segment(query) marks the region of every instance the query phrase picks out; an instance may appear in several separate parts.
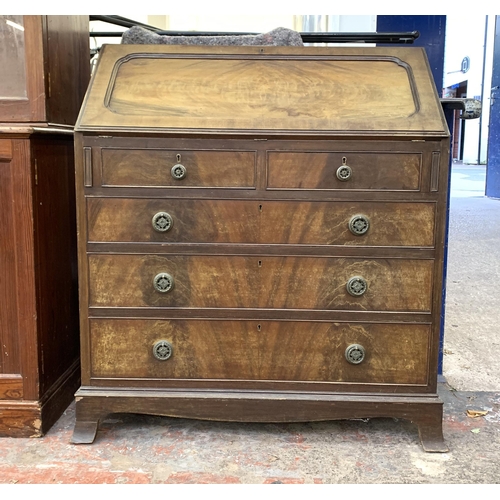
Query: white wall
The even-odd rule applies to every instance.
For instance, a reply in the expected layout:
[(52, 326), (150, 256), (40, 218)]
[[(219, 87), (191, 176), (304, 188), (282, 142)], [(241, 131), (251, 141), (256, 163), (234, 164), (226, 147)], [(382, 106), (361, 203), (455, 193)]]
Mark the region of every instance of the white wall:
[(168, 30), (193, 31), (248, 32), (259, 33), (266, 32), (279, 27), (294, 29), (295, 16), (290, 14), (278, 15), (236, 15), (172, 15), (168, 16)]
[[(453, 14), (447, 15), (446, 26), (444, 72), (443, 84), (444, 88), (466, 81), (467, 85), (467, 98), (475, 98), (483, 94), (483, 68), (485, 41), (485, 29), (486, 15), (471, 14), (463, 15)], [(487, 140), (487, 129), (484, 118), (481, 122), (479, 119), (467, 120), (465, 127), (465, 131), (463, 159), (464, 163), (477, 164), (483, 159), (479, 157), (479, 143), (480, 137), (482, 147)], [(461, 71), (462, 61), (466, 56), (470, 58), (470, 69), (465, 73)], [(491, 75), (489, 80), (485, 78), (484, 87), (484, 97), (488, 97)]]

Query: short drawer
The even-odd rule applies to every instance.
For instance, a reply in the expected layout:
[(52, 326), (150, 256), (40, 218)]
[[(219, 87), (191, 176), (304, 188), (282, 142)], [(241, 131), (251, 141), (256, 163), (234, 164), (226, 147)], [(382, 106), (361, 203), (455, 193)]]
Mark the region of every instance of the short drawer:
[(91, 254), (89, 258), (90, 278), (90, 307), (173, 307), (198, 308), (248, 308), (394, 311), (429, 312), (431, 308), (433, 260), (331, 258), (327, 257), (209, 256)]
[(114, 187), (129, 187), (214, 188), (254, 188), (255, 184), (256, 160), (256, 154), (252, 151), (209, 151), (203, 150), (195, 151), (152, 149), (115, 149), (107, 148), (101, 150), (102, 176), (102, 185)]
[(330, 202), (260, 201), (228, 200), (89, 198), (87, 202), (88, 210), (88, 237), (90, 242), (232, 243), (329, 245), (364, 246), (397, 246), (430, 247), (434, 245), (435, 203)]
[(421, 153), (385, 152), (269, 152), (267, 160), (267, 189), (343, 190), (361, 190), (420, 191), (422, 157)]
[(91, 376), (95, 378), (186, 379), (216, 379), (310, 381), (378, 384), (408, 384), (423, 385), (427, 384), (428, 348), (430, 329), (429, 325), (344, 323), (277, 321), (104, 319), (95, 319), (90, 321), (91, 357)]

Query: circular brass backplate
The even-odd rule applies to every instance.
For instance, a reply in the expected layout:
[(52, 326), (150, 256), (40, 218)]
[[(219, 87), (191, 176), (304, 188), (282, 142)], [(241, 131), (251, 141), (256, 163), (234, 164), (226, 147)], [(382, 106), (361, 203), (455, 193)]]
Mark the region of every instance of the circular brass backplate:
[(171, 174), (174, 179), (179, 180), (183, 179), (186, 175), (187, 172), (185, 167), (181, 164), (177, 164), (173, 166), (171, 170)]
[(153, 354), (155, 358), (161, 361), (165, 361), (171, 357), (173, 353), (173, 349), (172, 345), (168, 342), (164, 340), (160, 340), (154, 344), (153, 349)]
[(363, 277), (359, 276), (355, 276), (350, 278), (346, 286), (348, 293), (353, 296), (360, 296), (364, 294), (368, 289), (368, 285), (366, 281)]
[(365, 234), (369, 230), (370, 224), (370, 219), (366, 216), (361, 214), (357, 214), (352, 217), (349, 222), (349, 229), (353, 235), (359, 236)]
[(153, 216), (152, 221), (152, 225), (154, 229), (159, 232), (167, 232), (172, 228), (173, 224), (173, 219), (169, 213), (163, 212), (158, 212)]
[(358, 344), (353, 344), (348, 346), (345, 352), (345, 356), (347, 361), (352, 364), (360, 364), (365, 358), (365, 350), (363, 346)]
[(342, 165), (337, 169), (336, 174), (337, 178), (341, 181), (347, 181), (351, 178), (352, 174), (352, 170), (349, 166), (345, 165)]
[(158, 292), (162, 293), (166, 293), (172, 290), (174, 286), (174, 279), (170, 274), (166, 273), (159, 273), (154, 277), (153, 282), (154, 287)]

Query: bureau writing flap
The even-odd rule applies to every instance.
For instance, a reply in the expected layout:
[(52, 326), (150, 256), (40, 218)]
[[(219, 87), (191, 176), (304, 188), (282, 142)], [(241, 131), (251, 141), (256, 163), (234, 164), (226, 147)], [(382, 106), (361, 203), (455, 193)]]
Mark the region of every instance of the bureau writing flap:
[(274, 47), (233, 47), (130, 45), (106, 45), (103, 49), (75, 130), (117, 129), (146, 129), (150, 131), (203, 131), (229, 133), (245, 131), (294, 134), (409, 134), (446, 136), (448, 132), (424, 51), (419, 48), (386, 48)]

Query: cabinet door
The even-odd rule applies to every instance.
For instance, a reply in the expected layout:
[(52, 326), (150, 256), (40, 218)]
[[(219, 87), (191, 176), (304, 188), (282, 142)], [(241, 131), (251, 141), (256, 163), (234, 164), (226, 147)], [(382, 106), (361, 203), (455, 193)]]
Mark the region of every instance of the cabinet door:
[(12, 122), (45, 121), (45, 90), (43, 56), (42, 16), (0, 15), (0, 68), (2, 68), (2, 78), (0, 78), (0, 121)]
[[(31, 189), (31, 175), (29, 141), (4, 139), (0, 137), (0, 347), (0, 399), (21, 399), (27, 395), (23, 381), (28, 376), (36, 372), (36, 353), (31, 352), (32, 338), (36, 333), (35, 325), (36, 315), (34, 288), (35, 284), (33, 260), (32, 206)], [(28, 392), (35, 388), (30, 387)]]

